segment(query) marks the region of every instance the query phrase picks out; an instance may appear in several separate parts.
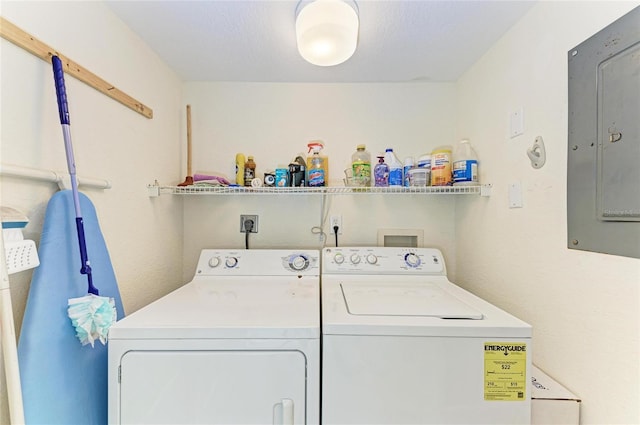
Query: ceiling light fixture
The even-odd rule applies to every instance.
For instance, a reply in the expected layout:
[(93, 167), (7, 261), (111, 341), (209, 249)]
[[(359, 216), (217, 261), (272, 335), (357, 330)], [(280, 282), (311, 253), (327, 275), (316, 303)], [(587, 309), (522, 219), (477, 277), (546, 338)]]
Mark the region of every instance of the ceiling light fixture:
[(303, 58), (314, 65), (323, 66), (333, 66), (344, 62), (350, 58), (356, 50), (358, 39), (359, 24), (358, 9), (354, 0), (315, 0), (310, 2), (302, 0), (298, 4), (296, 16), (296, 35), (298, 51)]

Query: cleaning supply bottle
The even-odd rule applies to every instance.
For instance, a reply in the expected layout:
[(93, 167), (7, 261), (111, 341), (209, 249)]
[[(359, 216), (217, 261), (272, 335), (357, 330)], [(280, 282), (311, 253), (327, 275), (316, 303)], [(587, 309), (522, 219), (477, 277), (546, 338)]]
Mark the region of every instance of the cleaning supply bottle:
[(422, 169), (425, 171), (419, 175), (424, 176), (426, 185), (427, 186), (431, 185), (431, 176), (432, 158), (430, 153), (428, 154), (424, 154), (419, 157), (417, 163), (417, 167)]
[(389, 168), (389, 175), (388, 182), (389, 186), (403, 186), (403, 166), (391, 148), (387, 148), (385, 154), (385, 162)]
[(308, 145), (309, 152), (313, 153), (307, 157), (307, 166), (308, 176), (307, 181), (309, 187), (321, 187), (328, 186), (328, 158), (320, 154), (321, 151), (324, 147), (320, 141), (311, 141)]
[(236, 153), (236, 175), (235, 179), (237, 184), (241, 186), (245, 185), (244, 184), (244, 176), (245, 158), (244, 154), (240, 153)]
[(403, 177), (404, 175), (403, 183), (405, 187), (409, 187), (411, 185), (409, 177), (410, 177), (410, 171), (414, 166), (414, 158), (412, 157), (407, 157), (405, 159), (403, 171)]
[(244, 166), (244, 186), (247, 187), (251, 187), (252, 185), (252, 181), (255, 177), (256, 175), (255, 173), (256, 165), (254, 161), (254, 157), (252, 156), (248, 156), (247, 161)]
[(417, 162), (417, 166), (421, 168), (426, 168), (431, 169), (431, 164), (432, 160), (430, 152), (429, 154), (424, 154), (419, 157)]
[(478, 174), (478, 162), (476, 154), (468, 139), (463, 139), (456, 145), (453, 151), (453, 181), (455, 186), (472, 185), (479, 183)]
[(451, 156), (453, 151), (450, 145), (436, 147), (432, 152), (431, 157), (431, 186), (452, 186)]
[(362, 144), (358, 144), (356, 152), (352, 156), (352, 175), (356, 183), (361, 186), (369, 186), (371, 178), (371, 157), (370, 153), (366, 151), (366, 145)]
[(375, 187), (385, 187), (389, 186), (389, 180), (388, 182), (389, 174), (389, 166), (385, 162), (383, 155), (378, 155), (378, 164), (374, 168), (374, 177), (375, 181), (374, 183)]

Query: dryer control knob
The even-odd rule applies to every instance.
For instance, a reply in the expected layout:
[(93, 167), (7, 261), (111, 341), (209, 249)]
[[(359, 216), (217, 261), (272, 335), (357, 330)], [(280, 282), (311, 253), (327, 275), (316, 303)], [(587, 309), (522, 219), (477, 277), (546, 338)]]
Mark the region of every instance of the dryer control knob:
[(409, 253), (405, 255), (405, 263), (411, 267), (417, 267), (420, 265), (421, 261), (419, 257), (419, 256), (414, 253)]
[(336, 253), (334, 256), (334, 260), (336, 264), (341, 264), (344, 262), (344, 258), (343, 254), (339, 253)]
[(290, 259), (289, 264), (292, 269), (297, 271), (301, 271), (306, 269), (309, 265), (309, 260), (303, 256), (301, 254)]
[(214, 268), (219, 266), (220, 264), (220, 258), (216, 256), (217, 257), (211, 257), (208, 263), (211, 268)]
[(370, 254), (368, 255), (367, 255), (366, 259), (369, 264), (376, 264), (378, 259), (374, 254)]
[(359, 264), (361, 260), (360, 256), (357, 254), (353, 254), (350, 256), (350, 260), (352, 264)]
[(238, 263), (238, 259), (235, 257), (230, 257), (226, 259), (225, 262), (226, 267), (231, 268), (235, 267)]

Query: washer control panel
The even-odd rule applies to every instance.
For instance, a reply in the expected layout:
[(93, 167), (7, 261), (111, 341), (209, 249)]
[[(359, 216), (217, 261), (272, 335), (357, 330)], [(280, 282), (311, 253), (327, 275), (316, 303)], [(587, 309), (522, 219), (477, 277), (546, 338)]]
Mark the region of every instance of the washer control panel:
[(300, 275), (319, 275), (320, 270), (319, 251), (309, 250), (300, 251), (260, 249), (252, 250), (237, 250), (205, 249), (201, 251), (195, 275), (200, 276), (279, 276), (295, 274)]
[(433, 248), (367, 247), (342, 247), (338, 248), (324, 248), (322, 259), (322, 273), (327, 274), (401, 274), (446, 276), (446, 269), (444, 259), (440, 250)]

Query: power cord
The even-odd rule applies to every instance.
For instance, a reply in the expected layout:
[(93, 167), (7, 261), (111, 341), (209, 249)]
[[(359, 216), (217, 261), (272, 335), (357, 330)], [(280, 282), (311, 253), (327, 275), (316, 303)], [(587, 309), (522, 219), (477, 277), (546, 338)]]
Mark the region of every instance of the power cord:
[(245, 242), (245, 248), (249, 250), (249, 235), (253, 229), (254, 225), (254, 224), (253, 220), (248, 219), (244, 221)]
[(315, 235), (319, 235), (319, 237), (321, 248), (323, 248), (328, 241), (328, 233), (325, 233), (324, 229), (328, 218), (328, 212), (330, 208), (332, 201), (332, 197), (324, 193), (321, 197), (321, 208), (320, 225), (311, 227), (311, 233)]
[(338, 234), (339, 226), (335, 225), (334, 224), (333, 229), (335, 237), (335, 246), (338, 247)]

